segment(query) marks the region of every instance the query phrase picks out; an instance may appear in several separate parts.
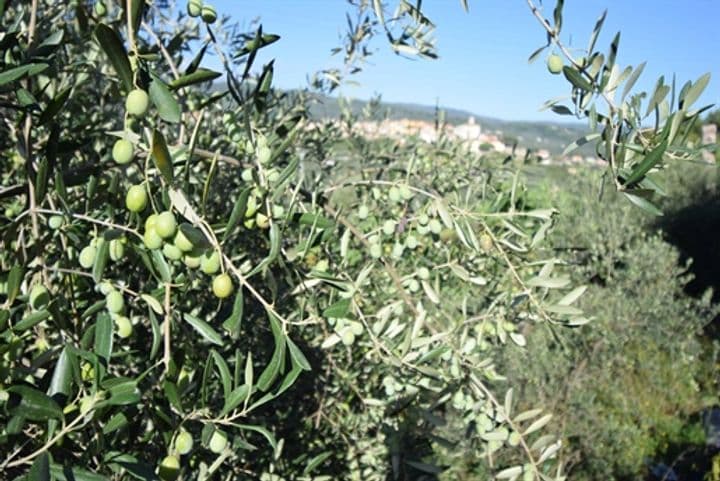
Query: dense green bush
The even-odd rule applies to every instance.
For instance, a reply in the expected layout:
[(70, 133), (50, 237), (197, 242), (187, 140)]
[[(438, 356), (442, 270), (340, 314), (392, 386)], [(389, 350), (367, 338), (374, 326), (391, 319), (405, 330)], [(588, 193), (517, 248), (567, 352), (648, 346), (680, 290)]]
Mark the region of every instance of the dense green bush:
[[(511, 353), (506, 357), (513, 382), (523, 387), (524, 397), (541, 399), (557, 416), (557, 432), (568, 443), (564, 463), (572, 479), (603, 479), (636, 478), (646, 471), (646, 460), (659, 460), (671, 445), (704, 445), (704, 435), (695, 415), (704, 408), (718, 402), (715, 374), (715, 348), (710, 340), (703, 338), (703, 330), (719, 312), (709, 304), (711, 291), (695, 300), (684, 292), (685, 285), (691, 278), (677, 248), (669, 242), (654, 221), (621, 203), (614, 192), (606, 192), (600, 202), (592, 195), (597, 189), (597, 170), (567, 171), (548, 173), (544, 189), (561, 211), (550, 239), (557, 251), (570, 254), (566, 258), (576, 266), (572, 271), (576, 282), (588, 285), (579, 305), (594, 318), (581, 332), (561, 336), (559, 342), (547, 329), (537, 328), (527, 334), (529, 342), (527, 351)], [(704, 185), (696, 183), (681, 195), (680, 188), (675, 188), (675, 205), (693, 197)], [(676, 177), (678, 172), (669, 172), (664, 178)], [(560, 179), (566, 188), (560, 190), (556, 187)], [(684, 167), (683, 177), (690, 171)]]
[[(414, 140), (370, 142), (333, 123), (310, 123), (308, 93), (289, 94), (273, 90), (274, 64), (256, 65), (257, 51), (280, 40), (259, 26), (250, 32), (228, 23), (210, 4), (195, 0), (176, 6), (160, 0), (0, 2), (3, 56), (0, 62), (0, 153), (2, 217), (0, 223), (0, 439), (2, 479), (52, 480), (163, 479), (433, 479), (446, 470), (442, 459), (460, 458), (501, 479), (564, 479), (560, 434), (547, 407), (562, 412), (568, 405), (534, 407), (544, 396), (508, 382), (503, 353), (528, 346), (527, 335), (588, 324), (563, 258), (547, 248), (555, 212), (548, 200), (523, 186), (517, 159), (479, 157), (444, 139), (427, 146)], [(609, 99), (622, 84), (627, 96), (643, 67), (621, 70), (616, 63), (618, 36), (606, 56), (595, 49), (600, 20), (588, 48), (589, 65), (574, 58), (560, 40), (563, 1), (557, 2), (551, 23), (528, 1), (549, 40), (533, 57), (553, 46), (570, 62), (561, 69), (571, 88), (572, 106), (552, 104), (554, 111), (589, 117), (592, 132), (579, 143), (597, 141), (613, 185), (636, 204), (652, 212), (656, 187), (648, 176), (669, 155), (689, 155), (682, 138), (700, 111), (690, 110), (710, 77), (687, 83), (675, 99), (660, 81), (643, 116), (645, 94), (635, 94), (618, 104)], [(361, 21), (350, 22), (342, 71), (353, 72), (367, 54), (366, 41), (380, 32), (398, 54), (434, 58), (431, 21), (412, 3), (400, 0), (395, 16), (383, 2), (348, 2)], [(341, 70), (327, 70), (318, 74), (312, 86), (328, 91), (339, 85)], [(210, 51), (222, 61), (222, 73), (202, 67)], [(639, 129), (643, 119), (655, 111), (659, 120), (651, 130)], [(608, 101), (607, 117), (593, 106)]]

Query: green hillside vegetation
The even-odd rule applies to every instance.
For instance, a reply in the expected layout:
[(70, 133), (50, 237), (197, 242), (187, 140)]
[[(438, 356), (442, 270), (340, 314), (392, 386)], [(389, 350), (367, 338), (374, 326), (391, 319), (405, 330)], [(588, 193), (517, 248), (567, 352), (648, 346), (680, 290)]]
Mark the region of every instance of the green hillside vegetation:
[[(380, 101), (379, 106), (373, 101), (350, 99), (342, 99), (321, 95), (314, 95), (310, 110), (311, 117), (318, 119), (338, 119), (341, 112), (341, 103), (356, 116), (371, 110), (374, 119), (412, 119), (434, 123), (439, 115), (446, 122), (452, 125), (459, 125), (467, 122), (471, 116), (480, 124), (484, 132), (497, 133), (510, 147), (516, 140), (519, 146), (535, 149), (546, 149), (555, 154), (561, 154), (567, 145), (586, 133), (585, 126), (579, 123), (572, 123), (537, 121), (511, 121), (494, 118), (459, 109), (444, 107), (437, 107), (418, 104)], [(584, 155), (593, 155), (593, 149), (586, 148), (576, 151)]]

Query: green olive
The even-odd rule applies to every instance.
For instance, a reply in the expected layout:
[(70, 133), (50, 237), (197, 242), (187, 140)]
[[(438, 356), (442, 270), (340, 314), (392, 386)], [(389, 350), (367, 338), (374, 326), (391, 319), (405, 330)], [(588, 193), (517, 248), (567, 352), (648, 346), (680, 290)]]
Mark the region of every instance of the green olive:
[(104, 0), (96, 0), (96, 2), (94, 6), (94, 11), (96, 15), (96, 16), (101, 17), (105, 16), (107, 12), (107, 9), (104, 3)]
[(179, 454), (184, 455), (190, 452), (193, 446), (193, 440), (192, 436), (188, 431), (182, 430), (175, 439), (175, 448)]
[(148, 199), (146, 189), (141, 185), (132, 185), (128, 190), (126, 197), (126, 206), (129, 211), (134, 212), (140, 212), (146, 208)]
[(126, 109), (129, 114), (138, 117), (144, 116), (148, 109), (149, 103), (149, 96), (143, 89), (135, 89), (130, 91), (126, 100)]
[(183, 255), (182, 251), (174, 244), (166, 243), (163, 247), (162, 252), (165, 257), (170, 260), (178, 260), (182, 259)]
[(133, 160), (134, 151), (133, 144), (129, 140), (125, 139), (118, 139), (115, 143), (112, 150), (112, 157), (115, 162), (122, 165), (127, 164)]
[(41, 309), (45, 307), (50, 301), (50, 297), (48, 292), (46, 288), (41, 285), (37, 284), (32, 287), (29, 296), (29, 300), (30, 306), (34, 309)]
[(131, 321), (125, 316), (116, 316), (114, 320), (116, 325), (117, 331), (118, 336), (122, 338), (128, 338), (132, 333), (133, 329)]
[(158, 215), (157, 219), (154, 226), (154, 229), (160, 237), (164, 238), (164, 239), (172, 237), (175, 235), (177, 227), (177, 222), (174, 215), (169, 211), (164, 211)]
[(120, 239), (112, 239), (109, 244), (109, 255), (110, 259), (114, 261), (118, 261), (122, 259), (124, 255), (124, 242)]
[(270, 161), (272, 154), (271, 149), (267, 146), (259, 146), (256, 153), (258, 161), (261, 165), (265, 165)]
[(212, 275), (218, 272), (220, 268), (220, 259), (219, 255), (217, 251), (213, 251), (205, 254), (201, 257), (201, 262), (200, 266), (202, 271), (206, 274)]
[(201, 259), (199, 256), (185, 255), (183, 259), (184, 264), (188, 267), (191, 268), (198, 268), (201, 264)]
[(200, 16), (202, 9), (202, 0), (188, 0), (187, 5), (187, 12), (190, 17), (196, 17)]
[(63, 217), (59, 215), (53, 215), (55, 216), (51, 216), (48, 220), (48, 225), (51, 229), (55, 230), (59, 229), (62, 225), (64, 221)]
[(218, 454), (224, 450), (227, 445), (227, 435), (223, 431), (217, 430), (213, 432), (213, 433), (209, 442), (209, 447), (212, 452)]
[(81, 250), (79, 257), (79, 262), (82, 267), (88, 269), (92, 267), (95, 261), (97, 253), (97, 248), (91, 245), (88, 245)]
[(201, 16), (204, 22), (211, 24), (215, 22), (217, 18), (217, 14), (215, 8), (211, 5), (203, 5), (201, 11)]
[(150, 229), (145, 231), (143, 239), (145, 246), (149, 249), (157, 249), (162, 246), (163, 240), (157, 233), (154, 229)]
[(175, 246), (183, 252), (187, 252), (191, 251), (194, 247), (190, 241), (183, 233), (181, 229), (178, 229), (173, 242)]
[(121, 293), (115, 290), (113, 290), (107, 294), (106, 299), (106, 307), (108, 311), (114, 314), (120, 313), (124, 308), (124, 299)]
[(167, 455), (161, 462), (158, 469), (158, 475), (162, 481), (174, 481), (178, 478), (180, 470), (180, 465), (179, 460), (177, 456), (171, 455)]
[(144, 225), (145, 230), (153, 230), (158, 217), (158, 215), (153, 213), (154, 214), (152, 214), (146, 218)]
[(547, 62), (547, 67), (550, 73), (556, 75), (562, 72), (564, 64), (562, 59), (558, 54), (553, 54), (548, 57)]
[(216, 297), (223, 299), (231, 295), (233, 291), (233, 285), (232, 280), (228, 274), (220, 274), (213, 279), (212, 290)]

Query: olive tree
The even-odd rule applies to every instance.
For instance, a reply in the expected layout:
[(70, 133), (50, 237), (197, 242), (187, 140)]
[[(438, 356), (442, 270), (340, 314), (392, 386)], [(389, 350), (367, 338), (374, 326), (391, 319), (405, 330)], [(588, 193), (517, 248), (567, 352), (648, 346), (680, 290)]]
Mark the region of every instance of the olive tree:
[[(561, 259), (542, 248), (556, 210), (533, 202), (517, 176), (518, 161), (492, 163), (443, 138), (433, 144), (366, 141), (338, 123), (319, 124), (308, 117), (309, 92), (289, 93), (273, 89), (274, 64), (254, 65), (259, 50), (281, 38), (259, 27), (246, 33), (230, 23), (211, 4), (193, 0), (179, 6), (148, 0), (69, 2), (0, 2), (4, 56), (0, 65), (2, 177), (0, 351), (2, 476), (11, 479), (225, 479), (432, 478), (442, 472), (433, 455), (443, 449), (468, 454), (501, 479), (562, 479), (561, 443), (543, 429), (553, 418), (541, 405), (516, 413), (516, 399), (496, 361), (503, 350), (525, 347), (524, 328), (538, 323), (559, 339), (562, 328), (580, 326), (589, 320), (574, 304), (585, 289), (571, 284)], [(561, 41), (562, 1), (549, 21), (530, 0), (529, 7), (547, 33), (548, 46), (566, 56), (547, 58), (550, 71), (562, 72), (571, 85), (571, 107), (551, 102), (553, 111), (587, 117), (593, 131), (575, 144), (596, 141), (613, 184), (637, 204), (653, 211), (650, 196), (657, 186), (648, 174), (666, 159), (687, 155), (681, 142), (700, 110), (690, 110), (708, 79), (685, 85), (676, 98), (662, 80), (642, 110), (643, 93), (627, 97), (641, 70), (616, 66), (617, 38), (606, 55), (594, 51), (600, 19), (584, 59), (574, 59)], [(433, 58), (432, 23), (417, 5), (402, 0), (393, 13), (386, 2), (350, 2), (359, 20), (349, 24), (342, 69), (319, 72), (312, 87), (329, 91), (361, 65), (373, 35), (382, 34), (398, 54)], [(208, 51), (220, 57), (223, 73), (203, 67)], [(654, 127), (646, 128), (644, 110), (656, 116)], [(335, 168), (326, 168), (328, 156), (339, 160)]]

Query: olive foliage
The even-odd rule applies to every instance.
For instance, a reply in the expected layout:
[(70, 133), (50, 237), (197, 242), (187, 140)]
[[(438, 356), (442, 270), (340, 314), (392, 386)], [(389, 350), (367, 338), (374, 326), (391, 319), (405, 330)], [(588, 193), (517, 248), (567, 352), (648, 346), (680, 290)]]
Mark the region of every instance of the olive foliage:
[[(497, 363), (499, 352), (526, 347), (525, 328), (536, 325), (552, 333), (589, 322), (576, 304), (585, 288), (572, 284), (561, 259), (542, 248), (556, 211), (531, 201), (511, 162), (493, 164), (444, 139), (432, 144), (367, 142), (340, 123), (317, 123), (308, 118), (308, 93), (286, 93), (273, 89), (274, 62), (257, 66), (257, 52), (281, 38), (258, 27), (243, 33), (209, 4), (192, 0), (178, 7), (144, 0), (83, 2), (0, 2), (3, 56), (0, 66), (2, 181), (0, 332), (0, 446), (7, 455), (0, 465), (3, 479), (229, 479), (247, 477), (267, 479), (431, 479), (444, 469), (435, 460), (442, 449), (467, 453), (501, 479), (562, 479), (561, 442), (545, 429), (553, 417), (540, 403), (519, 412), (517, 396)], [(574, 109), (603, 131), (584, 140), (598, 139), (616, 184), (647, 208), (648, 172), (681, 150), (672, 147), (698, 112), (688, 110), (705, 83), (703, 79), (681, 90), (679, 110), (657, 92), (649, 105), (660, 114), (655, 129), (641, 129), (640, 96), (600, 114), (588, 104), (636, 78), (615, 66), (616, 41), (606, 59), (591, 43), (588, 67), (574, 60), (562, 70), (572, 85)], [(433, 57), (432, 24), (417, 6), (402, 0), (393, 14), (383, 2), (350, 2), (361, 21), (349, 25), (342, 72), (352, 73), (368, 52), (367, 41), (381, 31), (399, 54)], [(562, 2), (558, 2), (553, 24), (539, 16), (551, 42), (567, 54), (560, 41)], [(336, 71), (318, 74), (313, 87), (330, 90), (343, 79)], [(221, 59), (222, 73), (204, 67), (211, 52)]]

